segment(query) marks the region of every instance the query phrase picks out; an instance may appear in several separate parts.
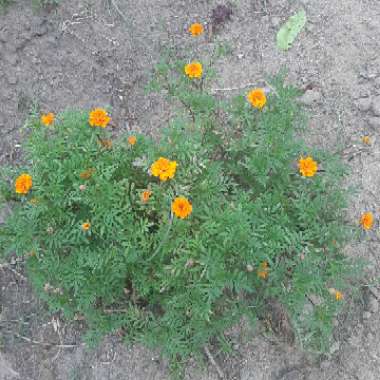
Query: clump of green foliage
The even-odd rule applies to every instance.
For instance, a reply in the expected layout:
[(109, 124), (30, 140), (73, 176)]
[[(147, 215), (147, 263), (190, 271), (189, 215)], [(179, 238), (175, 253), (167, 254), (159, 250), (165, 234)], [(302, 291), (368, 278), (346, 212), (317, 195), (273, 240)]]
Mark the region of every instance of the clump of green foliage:
[[(253, 108), (243, 94), (229, 101), (222, 100), (208, 92), (208, 68), (204, 70), (202, 79), (189, 79), (183, 74), (184, 63), (169, 59), (158, 66), (150, 88), (163, 89), (177, 107), (177, 115), (156, 139), (136, 133), (137, 142), (132, 145), (126, 135), (114, 140), (111, 147), (109, 129), (89, 127), (87, 112), (65, 112), (58, 116), (52, 126), (46, 128), (36, 116), (27, 123), (29, 134), (25, 148), (26, 165), (2, 173), (3, 198), (12, 202), (13, 213), (0, 230), (2, 252), (26, 256), (28, 274), (37, 292), (53, 311), (60, 311), (69, 319), (80, 317), (86, 319), (92, 339), (117, 329), (127, 337), (159, 348), (175, 364), (201, 352), (202, 347), (245, 316), (253, 320), (261, 316), (269, 299), (274, 299), (287, 309), (298, 339), (317, 349), (322, 349), (334, 315), (340, 303), (331, 293), (331, 287), (344, 292), (352, 265), (341, 252), (348, 233), (344, 221), (346, 194), (342, 189), (345, 168), (327, 152), (307, 147), (299, 137), (305, 120), (296, 100), (300, 92), (284, 83), (284, 76), (280, 75), (269, 82), (271, 90), (265, 106), (261, 111)], [(151, 175), (150, 167), (160, 156), (178, 162), (174, 178), (162, 181)], [(309, 179), (298, 172), (297, 163), (301, 155), (311, 155), (322, 169)], [(192, 213), (184, 219), (177, 218), (170, 209), (176, 196), (184, 196), (192, 202)], [(24, 171), (33, 177), (33, 187), (27, 195), (14, 194), (14, 179)], [(305, 314), (310, 295), (319, 296), (320, 302)], [(145, 202), (141, 199), (142, 191), (151, 190), (150, 198)], [(86, 231), (81, 226), (88, 221), (92, 226)]]
[(12, 0), (0, 0), (0, 10), (3, 10), (4, 9), (14, 1)]

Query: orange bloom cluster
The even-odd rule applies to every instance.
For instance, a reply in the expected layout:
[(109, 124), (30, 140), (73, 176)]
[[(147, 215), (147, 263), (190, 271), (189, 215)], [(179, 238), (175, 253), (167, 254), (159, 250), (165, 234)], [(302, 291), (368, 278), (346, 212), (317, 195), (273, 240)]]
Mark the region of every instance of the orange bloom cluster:
[(95, 108), (90, 112), (89, 116), (89, 120), (88, 120), (91, 127), (99, 127), (104, 128), (108, 125), (111, 120), (106, 110), (102, 108)]
[(91, 228), (91, 224), (90, 222), (86, 222), (82, 224), (82, 229), (83, 231), (87, 231)]
[(42, 114), (40, 119), (41, 123), (45, 125), (45, 126), (49, 126), (53, 124), (55, 119), (55, 115), (52, 113), (48, 113), (46, 114)]
[(128, 143), (133, 146), (134, 145), (136, 144), (137, 140), (137, 138), (133, 135), (132, 135), (128, 137)]
[(267, 279), (267, 278), (269, 274), (269, 270), (268, 263), (267, 261), (262, 261), (264, 262), (260, 263), (259, 268), (257, 271), (257, 275), (258, 277), (263, 279)]
[(199, 23), (194, 23), (190, 26), (189, 31), (192, 36), (198, 36), (202, 34), (203, 34), (204, 30), (203, 25)]
[(373, 212), (366, 212), (362, 214), (360, 220), (360, 225), (361, 225), (363, 229), (368, 230), (372, 229), (374, 222), (374, 217), (372, 213)]
[(265, 105), (267, 101), (267, 99), (264, 90), (261, 88), (255, 88), (250, 91), (247, 95), (247, 99), (248, 101), (253, 107), (261, 110)]
[(24, 194), (24, 195), (28, 193), (32, 187), (33, 181), (32, 183), (32, 178), (29, 174), (25, 173), (23, 173), (16, 179), (15, 184), (15, 189), (16, 193), (20, 194)]
[(185, 65), (185, 73), (190, 79), (197, 78), (201, 78), (202, 76), (203, 71), (202, 64), (199, 62), (195, 61)]
[(171, 161), (165, 158), (161, 157), (151, 165), (151, 172), (153, 176), (158, 177), (162, 181), (166, 181), (173, 178), (175, 174), (177, 165), (177, 161)]
[(313, 177), (316, 173), (318, 169), (317, 161), (316, 163), (311, 156), (309, 156), (305, 158), (301, 157), (298, 162), (298, 164), (299, 170), (302, 176), (309, 177)]
[(152, 194), (152, 191), (148, 190), (144, 190), (141, 194), (141, 200), (143, 203), (147, 203), (149, 200)]
[(343, 293), (337, 290), (335, 290), (335, 297), (336, 301), (341, 301), (343, 298)]
[(192, 212), (192, 205), (187, 198), (183, 197), (177, 197), (177, 199), (176, 197), (172, 203), (171, 208), (171, 209), (174, 215), (179, 218), (184, 219), (189, 216)]

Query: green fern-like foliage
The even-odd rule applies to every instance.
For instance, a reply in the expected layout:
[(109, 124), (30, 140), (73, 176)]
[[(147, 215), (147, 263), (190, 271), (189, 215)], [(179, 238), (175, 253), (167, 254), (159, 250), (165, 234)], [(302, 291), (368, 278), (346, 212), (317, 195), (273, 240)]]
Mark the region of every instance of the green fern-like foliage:
[[(120, 330), (129, 338), (157, 347), (175, 364), (202, 351), (202, 347), (246, 315), (251, 319), (259, 318), (269, 299), (275, 299), (287, 309), (298, 337), (321, 349), (321, 336), (326, 336), (339, 303), (331, 294), (331, 287), (345, 291), (352, 267), (341, 251), (348, 232), (343, 220), (347, 194), (341, 189), (344, 169), (337, 159), (325, 152), (307, 148), (299, 137), (305, 118), (297, 103), (298, 90), (285, 85), (282, 75), (271, 81), (266, 106), (261, 110), (254, 109), (243, 94), (227, 102), (207, 93), (207, 69), (202, 80), (190, 80), (183, 73), (184, 62), (163, 63), (156, 70), (152, 85), (154, 89), (162, 88), (179, 108), (175, 119), (160, 131), (159, 140), (138, 134), (136, 143), (131, 145), (127, 135), (106, 143), (111, 137), (107, 128), (89, 127), (88, 112), (69, 111), (58, 115), (53, 125), (47, 128), (35, 117), (27, 124), (30, 132), (25, 148), (27, 165), (3, 176), (3, 194), (12, 203), (13, 213), (1, 228), (0, 241), (3, 252), (26, 256), (29, 276), (36, 290), (53, 311), (61, 311), (67, 318), (84, 317), (89, 327), (89, 337), (95, 340), (109, 332)], [(160, 156), (178, 163), (173, 178), (163, 181), (151, 174), (151, 166)], [(311, 155), (321, 169), (311, 177), (303, 177), (297, 167), (298, 158)], [(26, 195), (17, 195), (14, 191), (14, 179), (23, 171), (33, 177), (33, 186)], [(181, 220), (171, 209), (172, 201), (180, 195), (192, 204), (192, 213)], [(319, 295), (322, 303), (305, 316), (305, 305), (310, 294)], [(140, 198), (145, 190), (152, 192), (148, 200)], [(81, 225), (88, 222), (91, 228), (84, 230)]]

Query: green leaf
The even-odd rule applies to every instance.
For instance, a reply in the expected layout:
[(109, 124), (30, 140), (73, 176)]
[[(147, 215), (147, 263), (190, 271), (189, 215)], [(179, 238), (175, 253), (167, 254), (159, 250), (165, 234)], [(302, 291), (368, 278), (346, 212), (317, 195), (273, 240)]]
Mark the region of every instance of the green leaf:
[(284, 50), (288, 50), (291, 46), (296, 38), (303, 28), (306, 22), (306, 15), (303, 9), (296, 14), (290, 17), (287, 22), (283, 25), (277, 34), (277, 45), (279, 49)]

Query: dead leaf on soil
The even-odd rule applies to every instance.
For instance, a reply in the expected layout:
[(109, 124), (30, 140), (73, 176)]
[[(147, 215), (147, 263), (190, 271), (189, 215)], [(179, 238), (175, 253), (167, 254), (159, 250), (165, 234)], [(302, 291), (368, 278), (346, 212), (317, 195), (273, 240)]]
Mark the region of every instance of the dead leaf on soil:
[(300, 10), (299, 12), (289, 18), (287, 22), (281, 27), (277, 34), (277, 44), (278, 48), (285, 51), (289, 49), (298, 35), (304, 27), (306, 23), (306, 14), (304, 10)]

